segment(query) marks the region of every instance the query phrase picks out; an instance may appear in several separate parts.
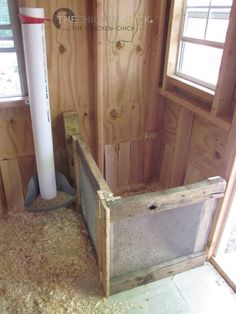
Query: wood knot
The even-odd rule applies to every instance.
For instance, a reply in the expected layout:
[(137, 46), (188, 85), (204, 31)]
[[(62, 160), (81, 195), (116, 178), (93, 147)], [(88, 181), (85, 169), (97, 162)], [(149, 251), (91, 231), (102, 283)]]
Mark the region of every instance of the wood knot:
[(137, 45), (136, 50), (138, 53), (142, 51), (142, 47), (139, 45)]
[(116, 44), (117, 49), (122, 49), (124, 47), (124, 43), (123, 45), (121, 41), (117, 41)]
[(220, 153), (216, 151), (215, 154), (216, 159), (220, 159), (221, 158), (221, 154)]
[(117, 119), (118, 117), (118, 112), (114, 109), (113, 108), (110, 112), (110, 115), (113, 120)]
[(65, 53), (66, 50), (64, 46), (62, 45), (59, 46), (59, 51), (61, 54)]

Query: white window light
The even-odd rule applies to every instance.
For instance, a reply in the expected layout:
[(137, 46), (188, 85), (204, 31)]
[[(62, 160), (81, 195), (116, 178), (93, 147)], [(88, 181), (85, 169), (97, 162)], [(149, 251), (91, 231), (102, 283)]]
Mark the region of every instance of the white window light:
[(17, 1), (13, 0), (0, 0), (0, 98), (4, 98), (21, 96), (25, 96), (27, 92), (26, 88), (26, 84), (24, 62), (23, 56), (22, 41), (20, 29), (20, 25), (18, 15)]
[(225, 39), (227, 31), (230, 13), (232, 4), (232, 0), (185, 0), (184, 12), (183, 16), (182, 27), (179, 46), (179, 53), (176, 74), (181, 77), (214, 90), (216, 86), (221, 62)]

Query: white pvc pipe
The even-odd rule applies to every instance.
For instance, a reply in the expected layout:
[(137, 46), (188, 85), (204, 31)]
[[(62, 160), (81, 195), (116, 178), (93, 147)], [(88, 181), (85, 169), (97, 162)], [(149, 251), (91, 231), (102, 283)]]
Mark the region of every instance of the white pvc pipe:
[[(47, 63), (46, 53), (45, 30), (44, 22), (37, 24), (22, 24), (22, 29), (24, 49), (26, 67), (28, 88), (29, 93), (30, 107), (35, 151), (38, 176), (41, 198), (48, 199), (55, 198), (57, 194), (55, 172), (53, 148), (51, 124), (50, 108), (48, 84)], [(44, 19), (44, 9), (40, 8), (20, 8), (20, 15)]]

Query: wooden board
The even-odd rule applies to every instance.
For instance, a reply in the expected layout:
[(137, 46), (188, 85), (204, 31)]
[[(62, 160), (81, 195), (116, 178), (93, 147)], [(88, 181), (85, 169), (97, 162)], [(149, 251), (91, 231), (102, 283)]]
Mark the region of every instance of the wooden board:
[(145, 62), (149, 54), (149, 43), (148, 32), (151, 28), (151, 24), (141, 25), (140, 18), (149, 14), (149, 6), (154, 1), (141, 1), (137, 0), (125, 1), (126, 0), (118, 1), (116, 0), (112, 1), (104, 0), (104, 12), (105, 16), (113, 16), (115, 11), (119, 20), (119, 24), (129, 27), (133, 27), (133, 30), (120, 32), (110, 31), (107, 32), (104, 50), (104, 96), (104, 129), (104, 136), (105, 144), (109, 144), (117, 142), (125, 142), (138, 137), (144, 137), (144, 129), (145, 107), (147, 99), (147, 93), (146, 86), (148, 79), (148, 66)]
[(131, 31), (108, 31), (104, 43), (104, 138), (105, 144), (111, 144), (131, 141), (137, 139), (144, 139), (145, 131), (156, 131), (156, 102), (157, 92), (156, 85), (158, 85), (161, 63), (162, 32), (165, 7), (165, 1), (141, 1), (137, 0), (127, 1), (110, 1), (106, 0), (104, 3), (104, 11), (105, 16), (113, 16), (115, 11), (119, 25), (131, 27)]
[(121, 291), (127, 290), (133, 288), (150, 283), (154, 281), (162, 279), (171, 276), (173, 276), (178, 273), (183, 272), (196, 267), (203, 265), (206, 259), (206, 254), (202, 252), (197, 253), (161, 264), (144, 270), (126, 274), (111, 279), (111, 294), (117, 293)]
[(64, 112), (63, 114), (63, 118), (65, 134), (65, 140), (66, 152), (67, 162), (70, 174), (69, 178), (73, 185), (74, 184), (75, 184), (74, 170), (73, 161), (72, 139), (73, 134), (74, 135), (79, 135), (79, 121), (78, 116), (76, 112)]
[(124, 189), (128, 187), (130, 183), (130, 169), (132, 161), (131, 158), (131, 144), (130, 142), (126, 142), (124, 143), (120, 143), (119, 146), (119, 154), (118, 163), (119, 187), (124, 188)]
[(203, 180), (207, 178), (205, 177), (201, 174), (200, 170), (194, 167), (190, 164), (188, 164), (186, 170), (184, 181), (184, 185), (195, 183)]
[(181, 107), (168, 100), (166, 100), (164, 104), (163, 120), (162, 125), (162, 129), (163, 133), (162, 138), (164, 142), (171, 144), (175, 141), (176, 134), (178, 122), (178, 119)]
[(58, 151), (59, 150), (54, 151), (54, 154), (55, 168), (57, 171), (62, 173), (65, 177), (69, 179), (70, 175), (69, 173), (68, 164), (66, 163), (67, 157), (67, 151), (65, 149), (61, 149)]
[(236, 188), (235, 180), (236, 166), (236, 145), (235, 141), (236, 133), (236, 111), (233, 117), (231, 128), (228, 136), (223, 158), (224, 162), (227, 166), (225, 176), (228, 182), (226, 191), (224, 199), (220, 201), (214, 219), (209, 241), (209, 257), (213, 256), (217, 252), (224, 229), (234, 200)]
[[(186, 170), (191, 171), (191, 169), (198, 169), (201, 174), (205, 177), (220, 175), (220, 176), (225, 177), (227, 164), (225, 162), (224, 155), (228, 133), (222, 130), (211, 124), (204, 119), (195, 116), (192, 131), (192, 135), (190, 141), (190, 145), (188, 155), (188, 159), (187, 164), (192, 166)], [(189, 177), (187, 183), (191, 183), (191, 174), (186, 173), (186, 177)], [(193, 178), (195, 175), (193, 173)]]
[(130, 217), (142, 215), (143, 216), (148, 215), (152, 215), (153, 211), (163, 211), (178, 207), (197, 203), (205, 200), (209, 198), (221, 198), (224, 194), (226, 183), (222, 178), (219, 177), (209, 178), (209, 179), (202, 182), (196, 183), (190, 185), (164, 190), (157, 192), (148, 193), (127, 197), (118, 198), (117, 200), (108, 201), (108, 205), (111, 211), (111, 223), (121, 220), (130, 218)]
[[(103, 101), (104, 93), (103, 95), (104, 81), (104, 73), (103, 68), (104, 62), (103, 58), (104, 52), (105, 32), (98, 31), (93, 32), (94, 48), (94, 94), (96, 130), (95, 134), (96, 144), (96, 161), (102, 174), (104, 174), (104, 121), (103, 123), (104, 117), (104, 110), (103, 106), (104, 100)], [(104, 0), (92, 0), (93, 8), (93, 16), (97, 16), (97, 20), (95, 26), (99, 27), (99, 26), (103, 25), (104, 21)]]
[(37, 173), (36, 166), (35, 156), (25, 156), (27, 157), (22, 157), (18, 159), (20, 174), (22, 184), (23, 194), (25, 198), (28, 188), (28, 184), (30, 179)]
[[(157, 164), (159, 163), (160, 143), (161, 145), (160, 139), (156, 141), (151, 140), (147, 140), (146, 134), (152, 132), (160, 132), (162, 124), (163, 101), (162, 97), (158, 95), (159, 93), (157, 86), (160, 86), (162, 80), (163, 58), (163, 40), (165, 40), (166, 12), (168, 6), (167, 1), (159, 0), (161, 1), (153, 1), (153, 21), (157, 24), (151, 30), (149, 36), (149, 46), (151, 47), (150, 51), (149, 60), (150, 67), (149, 68), (149, 83), (147, 89), (147, 99), (145, 121), (145, 132), (146, 130), (144, 146), (144, 182), (147, 183), (157, 176)], [(152, 167), (154, 162), (154, 168)]]
[(199, 227), (198, 232), (196, 239), (195, 247), (194, 248), (194, 252), (196, 252), (200, 251), (203, 246), (206, 245), (208, 235), (206, 235), (206, 230), (208, 231), (210, 230), (212, 217), (216, 206), (217, 201), (214, 199), (210, 199), (205, 201), (203, 210), (202, 211), (202, 215)]
[(186, 94), (185, 92), (166, 91), (163, 89), (159, 89), (159, 93), (163, 96), (170, 100), (172, 102), (176, 104), (184, 107), (188, 110), (191, 111), (200, 117), (205, 118), (208, 122), (213, 124), (220, 128), (221, 129), (227, 131), (229, 131), (230, 127), (230, 118), (227, 116), (218, 117), (211, 113), (210, 108), (206, 103), (201, 102), (196, 98), (190, 97), (187, 92)]
[(109, 297), (110, 293), (110, 250), (109, 252), (110, 246), (110, 211), (107, 206), (101, 191), (98, 194), (98, 249), (98, 267), (99, 271), (100, 279), (103, 289), (105, 297)]
[(236, 25), (236, 3), (233, 2), (231, 11), (229, 24), (222, 57), (220, 70), (214, 100), (212, 106), (212, 114), (219, 116), (228, 116), (232, 119), (231, 105), (236, 83), (236, 78), (235, 74), (236, 68), (236, 57), (235, 59), (236, 51), (236, 43), (235, 39)]
[(178, 54), (179, 40), (180, 35), (182, 18), (182, 14), (184, 6), (184, 2), (185, 1), (182, 0), (178, 1), (170, 1), (168, 29), (168, 36), (166, 50), (165, 62), (164, 73), (163, 87), (166, 88), (166, 76), (170, 74), (175, 74)]
[[(130, 142), (125, 142), (109, 145), (105, 145), (105, 174), (106, 180), (108, 184), (114, 193), (121, 193), (124, 191), (131, 190), (143, 183), (144, 179), (144, 172), (145, 140), (135, 140)], [(146, 139), (153, 145), (155, 144), (155, 139)], [(153, 172), (156, 174), (157, 170)]]
[(162, 188), (167, 188), (171, 186), (171, 182), (170, 182), (172, 166), (172, 160), (174, 153), (174, 145), (169, 144), (167, 143), (163, 143), (163, 147), (164, 147), (162, 155), (162, 159), (160, 177), (160, 184), (164, 187)]
[(173, 175), (172, 168), (173, 170), (173, 157), (175, 152), (175, 148), (177, 140), (176, 136), (178, 127), (179, 116), (181, 111), (181, 107), (177, 105), (178, 106), (167, 100), (164, 103), (163, 115), (162, 128), (161, 146), (160, 155), (160, 162), (161, 164), (159, 170), (160, 171), (159, 176), (159, 180), (161, 184), (165, 189), (171, 187), (171, 179)]
[(133, 141), (131, 142), (130, 151), (130, 180), (129, 180), (131, 185), (136, 185), (141, 183), (142, 181), (143, 183), (143, 175), (144, 155), (144, 142), (143, 140), (139, 140), (137, 141)]
[(177, 130), (176, 135), (175, 148), (173, 157), (171, 171), (172, 169), (170, 180), (170, 187), (180, 186), (183, 184), (185, 172), (187, 161), (188, 152), (191, 136), (192, 127), (194, 114), (182, 107), (179, 114)]
[(187, 161), (188, 152), (191, 136), (192, 127), (194, 114), (193, 113), (180, 106), (175, 104), (170, 101), (166, 100), (163, 115), (162, 132), (161, 143), (159, 151), (159, 161), (161, 165), (159, 169), (159, 179), (161, 184), (164, 188), (168, 188), (177, 186), (181, 186), (183, 184)]
[(22, 209), (24, 206), (23, 190), (21, 177), (19, 167), (18, 161), (15, 159), (12, 160), (0, 161), (1, 172), (2, 174), (2, 179), (5, 193), (7, 205), (8, 210), (15, 209)]
[(79, 157), (86, 167), (86, 171), (87, 173), (90, 177), (93, 182), (94, 187), (98, 190), (101, 190), (111, 196), (112, 196), (111, 190), (110, 189), (103, 177), (89, 150), (88, 148), (80, 136), (73, 136), (73, 140), (77, 141), (77, 148), (79, 156)]
[(78, 147), (77, 139), (72, 137), (72, 145), (73, 161), (73, 165), (75, 182), (75, 186), (77, 190), (77, 195), (76, 206), (77, 210), (79, 209), (80, 199), (80, 180), (79, 165), (79, 161), (78, 150), (77, 145)]
[(0, 160), (7, 159), (13, 159), (22, 156), (28, 156), (34, 154), (34, 150), (32, 132), (31, 122), (30, 118), (29, 107), (25, 105), (25, 107), (18, 108), (0, 109)]
[(118, 144), (114, 144), (112, 145), (105, 145), (105, 175), (106, 181), (108, 184), (111, 190), (114, 191), (119, 187), (119, 173), (118, 154)]

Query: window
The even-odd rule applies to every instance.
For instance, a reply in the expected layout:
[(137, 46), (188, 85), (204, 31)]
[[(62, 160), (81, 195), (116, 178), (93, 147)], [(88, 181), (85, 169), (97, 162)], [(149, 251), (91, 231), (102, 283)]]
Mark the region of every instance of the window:
[(227, 30), (232, 2), (232, 0), (185, 0), (185, 5), (180, 38), (179, 51), (176, 74), (181, 77), (214, 90), (216, 86)]
[(13, 0), (0, 0), (0, 98), (23, 96), (26, 94), (25, 73), (23, 58), (22, 40), (20, 30), (20, 24), (18, 18), (18, 14), (17, 1)]

